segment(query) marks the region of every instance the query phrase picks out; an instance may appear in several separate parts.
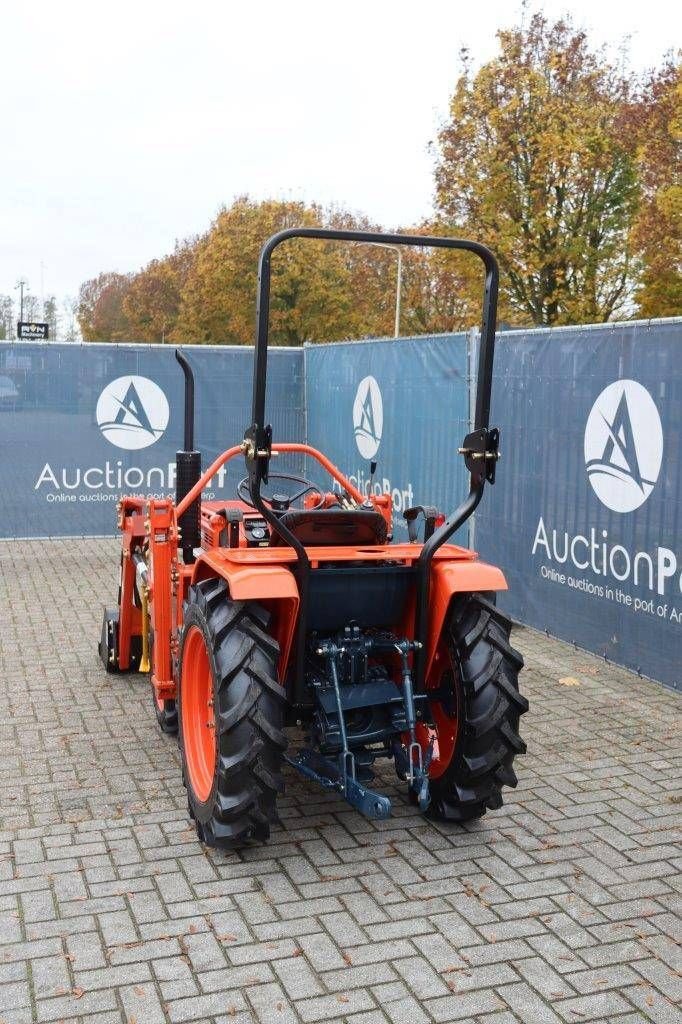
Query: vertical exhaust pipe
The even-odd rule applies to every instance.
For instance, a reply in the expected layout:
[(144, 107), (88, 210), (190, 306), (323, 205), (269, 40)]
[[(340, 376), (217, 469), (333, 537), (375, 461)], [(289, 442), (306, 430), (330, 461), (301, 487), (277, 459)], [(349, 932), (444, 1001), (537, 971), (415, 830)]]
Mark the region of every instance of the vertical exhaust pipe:
[[(201, 475), (201, 453), (194, 449), (194, 376), (190, 365), (182, 352), (176, 348), (175, 357), (183, 371), (185, 380), (184, 401), (184, 448), (176, 452), (176, 505), (180, 502), (198, 481)], [(200, 519), (200, 498), (197, 498), (182, 515), (178, 521), (180, 532), (180, 544), (185, 564), (194, 563), (194, 549), (201, 545)]]

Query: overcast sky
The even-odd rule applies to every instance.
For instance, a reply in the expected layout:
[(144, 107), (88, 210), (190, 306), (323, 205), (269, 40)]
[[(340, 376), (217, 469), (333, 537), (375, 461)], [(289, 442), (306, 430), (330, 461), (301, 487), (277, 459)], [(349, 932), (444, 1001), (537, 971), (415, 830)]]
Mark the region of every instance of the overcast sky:
[[(261, 0), (254, 2), (118, 0), (115, 4), (69, 0), (3, 0), (1, 22), (0, 86), (3, 143), (0, 153), (0, 293), (11, 293), (17, 279), (25, 275), (34, 294), (40, 295), (42, 261), (45, 294), (75, 295), (81, 282), (103, 270), (131, 271), (172, 249), (175, 239), (205, 230), (219, 207), (240, 194), (335, 202), (363, 212), (388, 227), (409, 226), (430, 212), (433, 187), (433, 158), (427, 148), (444, 116), (458, 71), (458, 51), (465, 44), (479, 63), (496, 53), (495, 29), (519, 21), (519, 0), (476, 2), (457, 0)], [(666, 51), (682, 38), (680, 16), (671, 0), (571, 0), (574, 18), (596, 42), (617, 46), (628, 35), (632, 65), (642, 68), (659, 64)], [(551, 16), (563, 13), (569, 5), (551, 0), (536, 4)]]

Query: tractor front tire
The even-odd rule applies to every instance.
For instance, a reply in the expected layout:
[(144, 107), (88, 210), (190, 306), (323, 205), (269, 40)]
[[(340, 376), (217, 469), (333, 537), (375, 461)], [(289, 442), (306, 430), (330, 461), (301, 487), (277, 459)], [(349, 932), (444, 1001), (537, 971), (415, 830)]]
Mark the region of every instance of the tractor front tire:
[(178, 730), (178, 712), (175, 700), (158, 700), (152, 686), (152, 701), (158, 725), (164, 733), (171, 735), (177, 734)]
[(225, 580), (211, 579), (191, 587), (185, 609), (180, 661), (179, 720), (183, 778), (187, 790), (190, 816), (194, 819), (200, 840), (210, 846), (229, 849), (269, 839), (271, 822), (277, 822), (276, 799), (284, 787), (281, 769), (286, 740), (283, 729), (285, 694), (277, 679), (278, 644), (268, 633), (269, 613), (257, 603), (230, 601)]
[(482, 593), (457, 595), (453, 600), (446, 627), (450, 666), (441, 683), (450, 683), (457, 722), (456, 737), (449, 762), (441, 774), (430, 781), (431, 802), (425, 815), (434, 820), (463, 822), (482, 817), (488, 809), (496, 809), (503, 805), (502, 790), (504, 786), (515, 787), (518, 781), (512, 765), (516, 755), (525, 753), (526, 746), (519, 734), (519, 718), (528, 708), (528, 702), (518, 690), (518, 674), (523, 665), (523, 658), (510, 644), (511, 621)]

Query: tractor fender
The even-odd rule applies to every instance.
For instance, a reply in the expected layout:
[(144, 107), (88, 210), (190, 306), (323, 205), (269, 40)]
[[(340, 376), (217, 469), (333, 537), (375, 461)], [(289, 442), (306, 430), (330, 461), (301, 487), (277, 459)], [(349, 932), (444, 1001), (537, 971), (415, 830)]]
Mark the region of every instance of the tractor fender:
[(464, 592), (497, 592), (507, 590), (508, 586), (503, 573), (499, 568), (477, 560), (458, 561), (452, 560), (433, 560), (431, 573), (428, 654), (425, 673), (427, 678), (435, 655), (453, 595)]
[(257, 602), (265, 606), (272, 614), (270, 630), (280, 646), (280, 679), (284, 676), (298, 617), (299, 593), (295, 577), (289, 568), (280, 564), (248, 565), (232, 562), (209, 550), (201, 555), (195, 564), (192, 576), (193, 585), (208, 578), (220, 577), (226, 581), (231, 599), (235, 601)]

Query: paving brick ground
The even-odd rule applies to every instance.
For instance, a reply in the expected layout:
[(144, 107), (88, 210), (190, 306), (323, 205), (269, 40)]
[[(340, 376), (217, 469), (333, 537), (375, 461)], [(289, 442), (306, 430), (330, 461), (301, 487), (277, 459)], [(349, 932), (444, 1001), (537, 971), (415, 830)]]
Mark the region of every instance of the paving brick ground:
[(679, 696), (527, 629), (515, 633), (527, 661), (522, 684), (533, 708), (523, 721), (529, 752), (519, 766), (520, 784), (502, 809), (463, 829), (427, 824), (406, 804), (389, 771), (381, 780), (395, 798), (395, 818), (374, 824), (292, 777), (281, 806), (283, 824), (267, 847), (229, 856), (201, 849), (188, 822), (175, 742), (157, 731), (143, 677), (106, 677), (94, 653), (103, 600), (115, 595), (116, 546), (112, 541), (0, 543), (0, 801), (0, 1023), (75, 1021), (103, 1024), (199, 1021), (274, 1024), (295, 1022), (523, 1024), (678, 1022), (681, 1016), (679, 793)]

